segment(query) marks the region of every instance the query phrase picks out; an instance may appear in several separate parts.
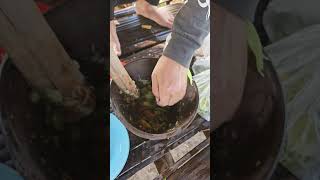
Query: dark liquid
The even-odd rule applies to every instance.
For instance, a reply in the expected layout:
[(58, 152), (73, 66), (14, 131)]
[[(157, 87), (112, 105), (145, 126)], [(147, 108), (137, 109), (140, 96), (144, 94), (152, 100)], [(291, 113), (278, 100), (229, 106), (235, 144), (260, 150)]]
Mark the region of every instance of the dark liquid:
[(140, 93), (140, 97), (136, 99), (126, 94), (122, 93), (122, 97), (126, 103), (122, 105), (126, 109), (130, 112), (128, 112), (129, 115), (127, 121), (131, 123), (135, 127), (143, 131), (148, 133), (159, 134), (164, 133), (173, 128), (178, 124), (179, 112), (179, 103), (171, 107), (167, 106), (168, 107), (161, 107), (157, 105), (156, 100), (152, 92), (152, 88), (151, 81), (144, 80), (135, 81)]

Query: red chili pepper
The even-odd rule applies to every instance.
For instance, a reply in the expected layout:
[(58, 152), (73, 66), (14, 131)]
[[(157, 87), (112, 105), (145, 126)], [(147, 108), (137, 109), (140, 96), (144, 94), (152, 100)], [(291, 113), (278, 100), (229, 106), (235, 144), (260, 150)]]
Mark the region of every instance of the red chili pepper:
[(5, 50), (4, 49), (0, 47), (0, 55), (1, 55), (5, 54)]
[(2, 62), (5, 54), (5, 50), (4, 49), (0, 47), (0, 65)]
[(45, 14), (46, 13), (50, 10), (50, 6), (45, 3), (37, 1), (36, 3), (41, 12), (41, 13)]

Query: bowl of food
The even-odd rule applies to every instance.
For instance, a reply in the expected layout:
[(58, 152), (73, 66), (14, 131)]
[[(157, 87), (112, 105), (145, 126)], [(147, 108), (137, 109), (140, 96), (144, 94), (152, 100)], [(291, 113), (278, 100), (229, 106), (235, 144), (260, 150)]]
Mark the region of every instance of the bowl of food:
[(122, 92), (114, 82), (111, 82), (110, 88), (111, 106), (116, 115), (126, 127), (129, 131), (138, 136), (143, 138), (152, 140), (167, 139), (180, 133), (184, 129), (189, 126), (196, 116), (199, 100), (197, 87), (195, 83), (188, 82), (186, 93), (183, 99), (173, 106), (163, 107), (158, 106), (152, 93), (151, 76), (153, 70), (158, 60), (154, 58), (147, 58), (145, 59), (140, 59), (127, 63), (125, 67), (131, 77), (135, 81), (140, 93), (140, 97), (136, 99)]

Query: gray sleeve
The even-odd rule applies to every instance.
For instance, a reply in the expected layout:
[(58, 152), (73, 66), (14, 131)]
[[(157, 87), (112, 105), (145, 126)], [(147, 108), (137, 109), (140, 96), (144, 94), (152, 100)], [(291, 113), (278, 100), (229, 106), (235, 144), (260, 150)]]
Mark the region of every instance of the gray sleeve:
[(201, 45), (208, 34), (210, 30), (210, 0), (189, 0), (181, 9), (175, 18), (173, 26), (172, 35), (171, 39), (168, 44), (163, 53), (163, 55), (168, 57), (172, 59), (187, 68), (189, 68), (192, 57), (194, 53)]
[(215, 2), (221, 6), (225, 8), (231, 12), (243, 18), (248, 19), (252, 21), (254, 20), (254, 18), (257, 6), (259, 2), (259, 0), (216, 0)]

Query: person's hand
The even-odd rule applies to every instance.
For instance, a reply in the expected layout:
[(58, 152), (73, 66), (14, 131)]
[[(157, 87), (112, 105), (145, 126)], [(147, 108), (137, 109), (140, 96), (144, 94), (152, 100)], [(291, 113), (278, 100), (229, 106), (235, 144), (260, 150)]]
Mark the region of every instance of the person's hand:
[(119, 40), (117, 35), (116, 26), (119, 23), (115, 20), (111, 20), (113, 21), (110, 21), (110, 47), (112, 47), (112, 48), (118, 57), (119, 56), (121, 55), (121, 48)]
[(171, 106), (175, 104), (181, 100), (185, 96), (187, 85), (187, 73), (188, 69), (179, 64), (173, 60), (163, 55), (158, 61), (152, 73), (152, 92), (156, 98), (158, 106)]

